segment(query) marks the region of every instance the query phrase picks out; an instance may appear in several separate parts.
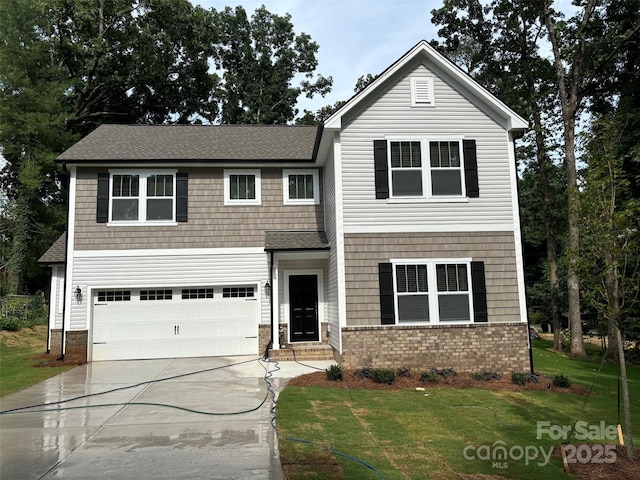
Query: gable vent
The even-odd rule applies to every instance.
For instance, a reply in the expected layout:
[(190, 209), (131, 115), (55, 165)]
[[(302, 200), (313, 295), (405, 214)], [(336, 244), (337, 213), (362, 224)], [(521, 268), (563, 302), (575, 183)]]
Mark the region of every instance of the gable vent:
[(424, 106), (426, 105), (433, 106), (434, 104), (433, 77), (422, 77), (420, 78), (411, 78), (411, 100), (412, 106)]

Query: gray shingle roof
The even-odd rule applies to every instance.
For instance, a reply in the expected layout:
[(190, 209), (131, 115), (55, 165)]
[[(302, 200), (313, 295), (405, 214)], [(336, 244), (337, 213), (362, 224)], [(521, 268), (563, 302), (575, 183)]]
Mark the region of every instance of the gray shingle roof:
[(312, 161), (320, 127), (313, 126), (263, 125), (105, 125), (100, 126), (60, 155), (57, 160), (85, 162), (94, 161), (131, 161), (136, 160), (165, 161), (178, 160), (217, 161), (239, 160), (250, 161)]
[(64, 263), (66, 257), (65, 253), (66, 249), (66, 232), (63, 233), (53, 244), (40, 258), (37, 263), (48, 264)]
[(265, 250), (269, 251), (274, 250), (326, 250), (330, 248), (325, 232), (321, 231), (265, 231)]

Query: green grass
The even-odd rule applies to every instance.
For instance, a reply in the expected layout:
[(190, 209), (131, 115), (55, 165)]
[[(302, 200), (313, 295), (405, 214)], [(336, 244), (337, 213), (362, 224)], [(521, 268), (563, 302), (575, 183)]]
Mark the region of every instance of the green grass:
[[(495, 391), (472, 389), (427, 388), (426, 392), (364, 390), (346, 389), (343, 385), (332, 388), (287, 386), (279, 396), (277, 412), (280, 454), (289, 479), (375, 479), (382, 475), (386, 480), (403, 479), (455, 478), (460, 474), (486, 474), (518, 479), (572, 478), (564, 474), (560, 458), (552, 458), (547, 465), (538, 465), (543, 459), (529, 461), (508, 459), (506, 468), (496, 468), (491, 460), (467, 459), (464, 454), (466, 447), (494, 446), (495, 442), (504, 442), (508, 449), (516, 446), (549, 449), (562, 442), (545, 436), (541, 439), (536, 438), (538, 421), (546, 421), (553, 425), (572, 425), (577, 421), (585, 421), (590, 427), (603, 421), (608, 425), (617, 425), (617, 366), (606, 363), (598, 375), (599, 360), (576, 361), (546, 350), (549, 345), (544, 341), (535, 341), (534, 363), (536, 371), (550, 377), (558, 372), (567, 375), (572, 382), (593, 390), (583, 409), (586, 396), (542, 391)], [(633, 426), (636, 432), (640, 431), (640, 368), (629, 368)], [(286, 439), (311, 440), (321, 447)], [(333, 454), (328, 447), (352, 458)], [(362, 462), (372, 465), (376, 471), (369, 469)]]
[(46, 326), (38, 326), (31, 328), (24, 328), (17, 332), (0, 332), (0, 396), (8, 395), (51, 377), (71, 368), (71, 365), (50, 367), (46, 366), (38, 367), (44, 360), (36, 357), (44, 353), (46, 348)]

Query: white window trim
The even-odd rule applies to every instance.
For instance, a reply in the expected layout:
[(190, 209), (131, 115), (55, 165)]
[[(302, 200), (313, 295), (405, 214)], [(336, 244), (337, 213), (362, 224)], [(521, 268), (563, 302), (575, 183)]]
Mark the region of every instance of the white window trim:
[[(119, 226), (125, 225), (130, 226), (172, 226), (177, 225), (176, 218), (176, 178), (177, 170), (144, 170), (136, 169), (134, 170), (109, 170), (109, 217), (108, 225)], [(146, 185), (147, 177), (153, 175), (173, 175), (172, 220), (146, 220), (146, 202), (147, 198), (146, 191)], [(138, 220), (131, 221), (125, 220), (112, 220), (113, 208), (113, 175), (139, 175), (140, 181), (139, 180), (138, 211)]]
[[(434, 82), (434, 78), (431, 76), (415, 76), (410, 78), (411, 88), (411, 107), (435, 107)], [(426, 83), (429, 92), (428, 99), (420, 98), (418, 95), (418, 83)]]
[[(471, 258), (423, 259), (391, 259), (393, 279), (395, 325), (432, 325), (436, 324), (453, 325), (464, 325), (474, 323), (473, 289), (471, 274)], [(397, 287), (396, 268), (397, 265), (427, 265), (427, 277), (429, 309), (429, 322), (399, 322), (398, 297)], [(467, 294), (469, 298), (469, 322), (463, 322), (456, 321), (454, 322), (440, 321), (439, 314), (438, 295), (443, 294), (460, 294), (465, 292), (438, 292), (437, 287), (436, 264), (465, 264), (467, 268), (467, 275), (468, 289)]]
[[(441, 201), (468, 201), (469, 198), (466, 192), (466, 184), (464, 164), (464, 156), (463, 143), (464, 137), (454, 137), (449, 136), (445, 137), (386, 137), (387, 145), (387, 165), (389, 193), (388, 203), (408, 203), (416, 200)], [(393, 191), (393, 179), (392, 174), (394, 170), (403, 170), (399, 168), (392, 169), (391, 162), (391, 142), (420, 142), (421, 160), (421, 167), (423, 192), (423, 196), (394, 196)], [(429, 142), (458, 142), (460, 155), (461, 195), (433, 195), (432, 190), (431, 174)]]
[[(225, 169), (223, 174), (224, 178), (224, 205), (228, 206), (239, 205), (261, 205), (261, 169)], [(231, 199), (230, 194), (230, 175), (255, 175), (255, 199)]]
[[(284, 205), (317, 205), (320, 203), (319, 184), (319, 171), (316, 169), (283, 169), (283, 201)], [(314, 198), (310, 199), (291, 199), (289, 196), (289, 175), (313, 175), (313, 180)]]

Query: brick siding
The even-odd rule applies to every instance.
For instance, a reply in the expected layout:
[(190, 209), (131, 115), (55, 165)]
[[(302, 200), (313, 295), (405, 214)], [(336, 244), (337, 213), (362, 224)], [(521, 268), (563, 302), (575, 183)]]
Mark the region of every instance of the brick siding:
[(417, 370), (452, 368), (458, 372), (473, 372), (485, 369), (502, 373), (514, 371), (528, 372), (530, 368), (528, 349), (528, 332), (527, 325), (523, 323), (501, 323), (497, 324), (479, 324), (424, 326), (391, 326), (343, 327), (343, 353), (338, 359), (344, 368), (361, 368), (368, 364), (375, 368), (394, 368), (405, 367)]

